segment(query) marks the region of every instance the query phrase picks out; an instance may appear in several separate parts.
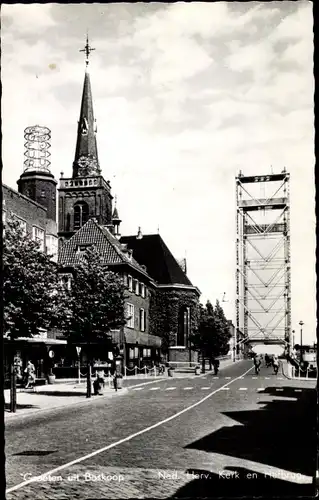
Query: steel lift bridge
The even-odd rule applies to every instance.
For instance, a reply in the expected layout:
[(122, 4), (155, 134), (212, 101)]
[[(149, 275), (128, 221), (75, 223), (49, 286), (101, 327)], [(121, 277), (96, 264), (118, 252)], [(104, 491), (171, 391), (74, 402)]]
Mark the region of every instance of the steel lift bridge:
[(252, 348), (260, 351), (261, 344), (269, 346), (263, 350), (272, 353), (270, 345), (289, 349), (291, 336), (291, 284), (290, 239), (289, 174), (285, 169), (280, 173), (261, 176), (245, 176), (240, 172), (236, 179), (237, 221), (236, 260), (236, 330), (244, 333), (244, 337)]

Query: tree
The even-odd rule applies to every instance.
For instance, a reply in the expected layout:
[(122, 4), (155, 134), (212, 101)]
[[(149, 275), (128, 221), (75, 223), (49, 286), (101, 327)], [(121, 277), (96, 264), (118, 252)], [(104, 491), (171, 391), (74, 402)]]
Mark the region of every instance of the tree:
[[(2, 269), (3, 285), (3, 332), (5, 337), (14, 340), (20, 337), (31, 337), (40, 333), (41, 329), (47, 329), (58, 325), (64, 313), (62, 305), (63, 290), (59, 283), (56, 263), (51, 260), (50, 256), (41, 251), (39, 243), (32, 240), (31, 236), (23, 232), (18, 221), (11, 220), (6, 223), (3, 250), (3, 265)], [(11, 410), (15, 411), (16, 394), (15, 389), (15, 375), (13, 364), (14, 352), (12, 352), (10, 361), (11, 367)]]
[(60, 284), (56, 265), (47, 254), (39, 250), (39, 243), (32, 240), (30, 236), (24, 234), (17, 221), (7, 221), (3, 250), (3, 291), (4, 313), (4, 334), (6, 338), (15, 339), (22, 336), (30, 337), (39, 333), (41, 329), (46, 329), (58, 325), (63, 315), (61, 308), (61, 293), (63, 296), (63, 289)]
[(124, 285), (119, 275), (107, 269), (97, 251), (93, 248), (89, 248), (81, 257), (80, 262), (74, 267), (71, 287), (66, 296), (68, 311), (64, 323), (69, 341), (78, 344), (84, 344), (87, 352), (87, 397), (91, 397), (91, 376), (92, 346), (99, 344), (108, 344), (112, 349), (111, 329), (119, 328), (126, 323), (124, 311)]
[(197, 331), (191, 336), (191, 341), (195, 349), (201, 353), (202, 359), (202, 371), (205, 372), (205, 359), (209, 359), (210, 365), (211, 365), (213, 359), (227, 353), (229, 348), (228, 343), (231, 336), (228, 324), (223, 311), (218, 301), (216, 301), (215, 309), (209, 300), (207, 301), (206, 306), (200, 305), (199, 325)]

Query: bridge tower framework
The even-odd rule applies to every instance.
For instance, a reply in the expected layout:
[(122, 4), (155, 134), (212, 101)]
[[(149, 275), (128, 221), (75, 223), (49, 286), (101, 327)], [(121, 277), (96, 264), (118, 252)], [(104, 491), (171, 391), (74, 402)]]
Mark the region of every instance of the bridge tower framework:
[(236, 200), (237, 206), (236, 227), (237, 231), (236, 246), (236, 329), (242, 332), (250, 345), (267, 344), (286, 346), (289, 350), (291, 343), (291, 272), (290, 249), (290, 175), (285, 169), (280, 173), (261, 176), (245, 176), (240, 172), (236, 179)]

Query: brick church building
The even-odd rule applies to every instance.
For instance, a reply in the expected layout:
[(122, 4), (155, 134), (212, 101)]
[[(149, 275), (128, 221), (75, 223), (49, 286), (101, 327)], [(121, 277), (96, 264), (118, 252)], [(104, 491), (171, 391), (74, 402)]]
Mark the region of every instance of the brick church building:
[[(193, 286), (186, 274), (186, 266), (182, 268), (170, 251), (159, 234), (143, 235), (140, 228), (137, 235), (121, 236), (119, 211), (113, 201), (110, 182), (104, 179), (98, 155), (91, 83), (88, 69), (90, 48), (87, 40), (85, 49), (87, 57), (79, 120), (77, 131), (75, 156), (71, 176), (65, 176), (62, 172), (58, 188), (58, 222), (57, 235), (59, 239), (58, 262), (62, 269), (63, 279), (68, 280), (82, 252), (91, 246), (96, 247), (109, 269), (120, 273), (126, 286), (126, 314), (128, 318), (126, 325), (119, 330), (112, 332), (113, 342), (119, 346), (123, 355), (125, 365), (130, 368), (139, 367), (163, 357), (171, 361), (197, 361), (197, 354), (191, 349), (189, 339), (191, 334), (197, 326), (198, 305), (200, 293), (197, 287)], [(37, 172), (32, 175), (28, 172), (21, 175), (18, 183), (20, 191), (26, 199), (31, 198), (37, 203), (43, 201), (42, 197), (45, 190), (46, 212), (50, 218), (55, 220), (56, 181), (50, 172)]]
[(128, 296), (126, 300), (127, 316), (132, 317), (119, 335), (119, 339), (125, 346), (125, 360), (135, 360), (144, 358), (143, 353), (150, 353), (150, 349), (157, 353), (159, 346), (170, 361), (195, 361), (197, 355), (190, 349), (189, 336), (197, 325), (198, 304), (200, 293), (197, 287), (193, 286), (185, 272), (178, 263), (159, 235), (143, 235), (140, 230), (136, 236), (121, 236), (118, 209), (114, 206), (110, 183), (104, 179), (98, 155), (91, 83), (88, 69), (90, 48), (87, 40), (85, 49), (87, 55), (80, 113), (77, 132), (75, 156), (71, 176), (67, 177), (61, 174), (59, 189), (59, 221), (58, 234), (62, 242), (59, 253), (59, 264), (65, 268), (66, 273), (70, 271), (80, 252), (88, 246), (93, 245), (98, 249), (107, 265), (121, 274), (126, 283)]

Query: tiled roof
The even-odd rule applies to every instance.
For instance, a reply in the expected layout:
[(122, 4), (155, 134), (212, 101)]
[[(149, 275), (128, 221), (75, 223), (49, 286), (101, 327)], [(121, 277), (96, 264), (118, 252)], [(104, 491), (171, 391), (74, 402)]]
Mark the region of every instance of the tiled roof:
[(145, 265), (148, 273), (158, 284), (178, 284), (182, 285), (193, 286), (162, 239), (159, 234), (153, 235), (143, 235), (142, 239), (137, 239), (136, 236), (123, 236), (120, 241), (133, 250), (133, 255), (140, 265)]
[(146, 275), (147, 274), (133, 257), (129, 258), (125, 252), (121, 248), (121, 244), (110, 232), (107, 228), (99, 225), (94, 219), (91, 219), (83, 226), (68, 240), (64, 241), (60, 248), (58, 260), (59, 264), (65, 267), (72, 267), (80, 262), (80, 256), (78, 252), (78, 245), (93, 245), (102, 257), (104, 265), (127, 264)]

